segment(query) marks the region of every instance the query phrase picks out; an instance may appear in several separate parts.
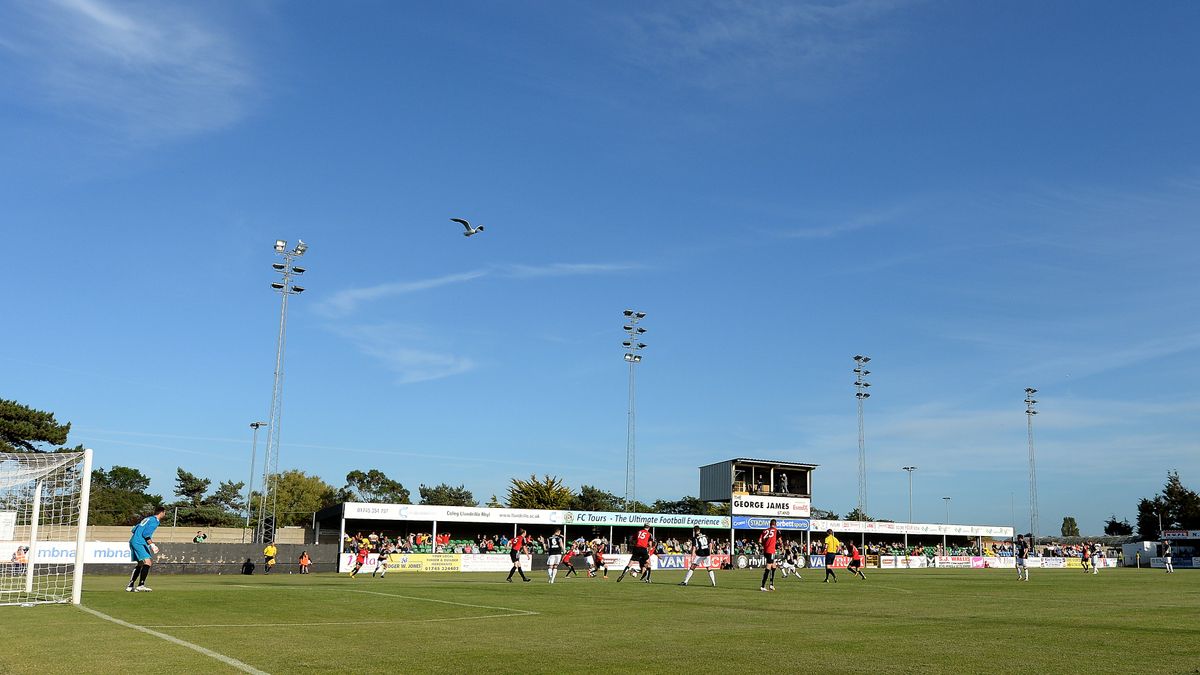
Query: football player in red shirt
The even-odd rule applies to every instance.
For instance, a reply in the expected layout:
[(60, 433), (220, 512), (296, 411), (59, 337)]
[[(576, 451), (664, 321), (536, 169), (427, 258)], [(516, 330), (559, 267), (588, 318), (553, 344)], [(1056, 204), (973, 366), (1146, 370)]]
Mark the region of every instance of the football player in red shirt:
[(650, 574), (649, 549), (653, 542), (652, 536), (650, 532), (650, 526), (647, 522), (642, 529), (637, 532), (632, 554), (629, 562), (617, 579), (619, 583), (629, 571), (635, 561), (638, 563), (642, 572), (643, 581), (650, 583)]
[(775, 519), (771, 519), (768, 528), (763, 531), (760, 535), (759, 542), (763, 547), (766, 564), (764, 570), (760, 590), (765, 592), (775, 590), (773, 583), (776, 568), (775, 557), (776, 549), (778, 538), (778, 532)]
[(593, 558), (595, 562), (595, 568), (591, 575), (594, 576), (596, 571), (603, 570), (603, 579), (607, 580), (608, 578), (607, 574), (608, 570), (606, 562), (604, 558), (602, 547), (599, 543), (595, 543), (592, 548), (593, 554)]
[(511, 583), (514, 572), (519, 573), (524, 583), (531, 581), (524, 573), (521, 567), (521, 563), (520, 556), (523, 550), (529, 543), (529, 539), (525, 529), (521, 529), (518, 535), (510, 541), (510, 558), (512, 562), (512, 566), (506, 580)]
[(848, 570), (853, 574), (855, 574), (864, 580), (866, 579), (865, 575), (862, 571), (863, 563), (863, 558), (860, 552), (852, 542), (850, 545), (851, 560), (848, 565)]
[(365, 546), (361, 546), (357, 552), (356, 559), (356, 563), (353, 569), (350, 573), (350, 577), (353, 579), (363, 566), (366, 563), (369, 549)]
[(561, 565), (567, 568), (567, 572), (564, 576), (564, 578), (568, 577), (572, 574), (576, 574), (578, 576), (577, 572), (571, 561), (576, 554), (576, 547), (573, 543), (567, 550), (561, 561)]

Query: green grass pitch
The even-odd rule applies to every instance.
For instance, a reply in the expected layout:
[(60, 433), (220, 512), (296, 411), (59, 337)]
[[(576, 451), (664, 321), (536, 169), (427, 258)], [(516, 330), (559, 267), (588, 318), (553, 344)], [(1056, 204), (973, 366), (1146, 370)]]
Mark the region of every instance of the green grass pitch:
[[(715, 671), (929, 673), (1038, 672), (1200, 673), (1200, 572), (1185, 570), (1169, 576), (1159, 570), (1106, 570), (1095, 577), (1078, 570), (1032, 570), (1031, 582), (1016, 582), (1014, 572), (995, 570), (929, 570), (873, 571), (864, 582), (839, 571), (839, 584), (821, 584), (823, 572), (808, 570), (801, 581), (776, 577), (776, 593), (759, 592), (759, 572), (718, 572), (718, 589), (699, 570), (688, 587), (677, 587), (682, 571), (656, 571), (653, 584), (571, 577), (550, 586), (543, 571), (532, 573), (532, 583), (504, 583), (504, 574), (393, 574), (384, 579), (330, 574), (252, 576), (150, 576), (153, 593), (126, 593), (122, 576), (88, 576), (83, 605), (112, 617), (197, 645), (265, 672), (538, 672), (643, 673)], [(219, 673), (239, 671), (216, 658), (68, 606), (0, 607), (0, 672), (24, 673), (135, 672)]]

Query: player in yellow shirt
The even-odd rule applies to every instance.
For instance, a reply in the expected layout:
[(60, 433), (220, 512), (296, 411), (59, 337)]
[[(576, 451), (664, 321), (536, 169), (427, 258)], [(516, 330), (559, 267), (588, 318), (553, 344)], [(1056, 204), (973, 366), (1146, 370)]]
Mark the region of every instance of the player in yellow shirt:
[(842, 545), (840, 541), (834, 536), (832, 529), (828, 529), (824, 540), (825, 546), (825, 583), (829, 582), (831, 577), (836, 584), (837, 580), (836, 575), (833, 571), (833, 566), (835, 562)]
[(265, 560), (265, 573), (269, 574), (276, 563), (277, 548), (273, 542), (269, 542), (263, 551), (263, 553)]

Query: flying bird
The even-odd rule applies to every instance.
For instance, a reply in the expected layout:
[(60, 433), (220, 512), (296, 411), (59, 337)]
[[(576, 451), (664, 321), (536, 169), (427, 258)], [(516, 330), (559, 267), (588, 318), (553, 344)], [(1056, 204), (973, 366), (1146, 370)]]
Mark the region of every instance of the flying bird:
[(452, 218), (451, 221), (462, 224), (466, 230), (463, 235), (469, 237), (484, 230), (484, 226), (472, 227), (470, 223), (467, 220), (458, 218)]

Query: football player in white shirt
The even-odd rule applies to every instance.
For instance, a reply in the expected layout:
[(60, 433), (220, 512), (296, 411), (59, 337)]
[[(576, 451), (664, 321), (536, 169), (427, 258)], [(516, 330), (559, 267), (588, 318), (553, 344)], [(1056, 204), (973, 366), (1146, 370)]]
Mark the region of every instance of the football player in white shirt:
[(703, 534), (699, 526), (694, 526), (690, 544), (692, 556), (691, 563), (684, 579), (679, 585), (687, 586), (695, 570), (701, 566), (707, 568), (712, 587), (717, 585), (714, 571), (710, 565), (711, 545), (707, 535)]

